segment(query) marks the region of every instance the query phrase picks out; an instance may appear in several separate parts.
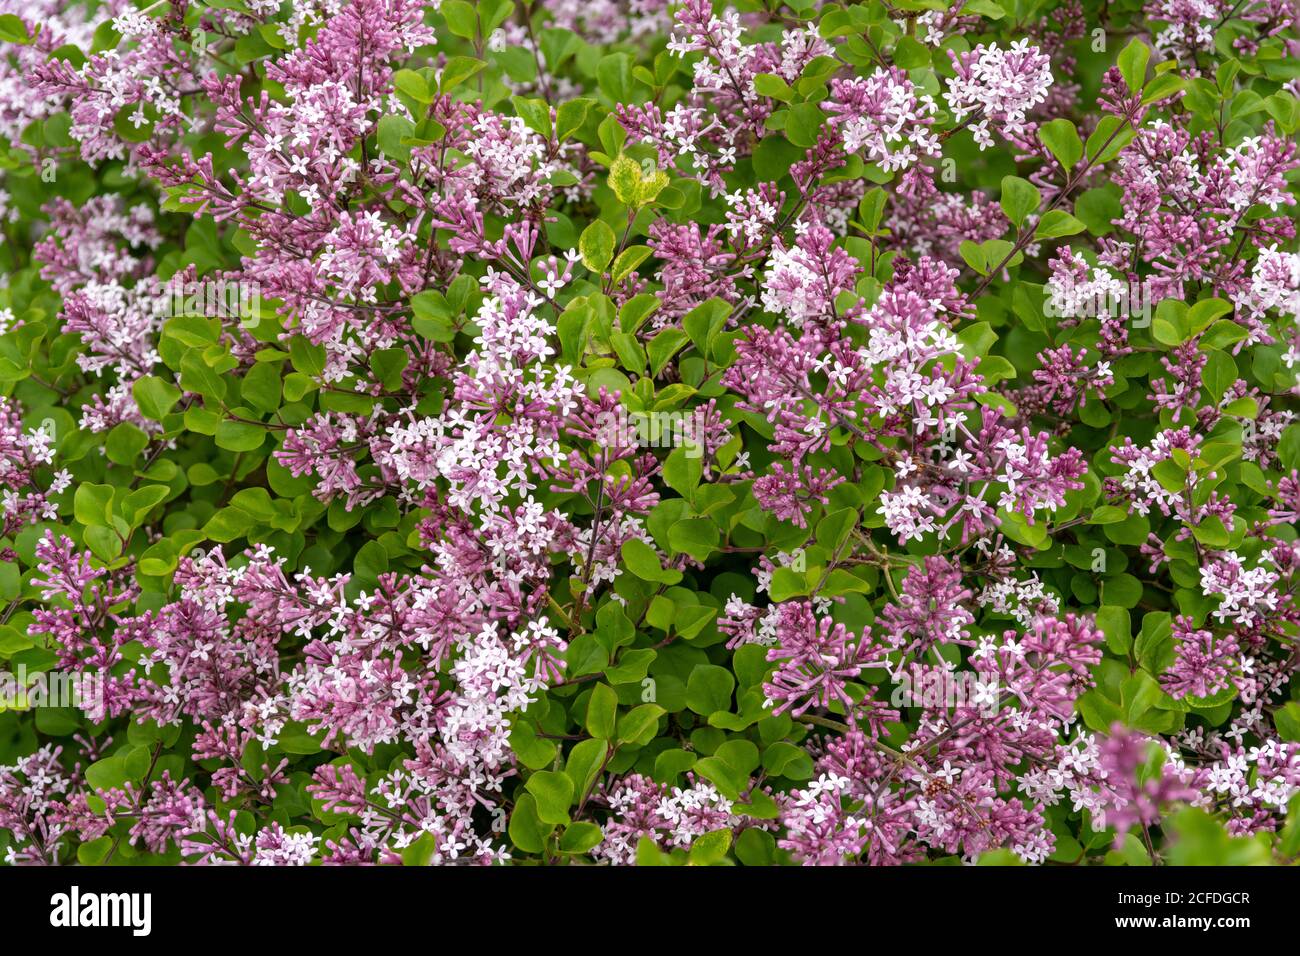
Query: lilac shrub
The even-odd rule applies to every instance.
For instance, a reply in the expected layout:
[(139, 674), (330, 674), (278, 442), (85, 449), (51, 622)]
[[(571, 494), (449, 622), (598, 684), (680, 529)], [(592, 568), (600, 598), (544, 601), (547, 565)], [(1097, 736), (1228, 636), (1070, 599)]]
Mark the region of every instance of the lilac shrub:
[(0, 855), (7, 864), (176, 865), (1171, 863), (1292, 862), (1300, 855), (1300, 542), (1300, 255), (1296, 241), (1300, 28), (1289, 2), (652, 0), (0, 1)]

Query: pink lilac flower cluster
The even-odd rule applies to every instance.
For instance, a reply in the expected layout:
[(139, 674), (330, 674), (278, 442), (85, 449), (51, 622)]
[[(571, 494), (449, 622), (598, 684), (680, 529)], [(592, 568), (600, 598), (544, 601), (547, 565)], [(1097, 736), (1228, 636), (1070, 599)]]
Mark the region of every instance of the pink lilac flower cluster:
[(52, 470), (55, 459), (53, 421), (49, 419), (50, 431), (46, 430), (46, 422), (33, 429), (26, 428), (20, 411), (10, 400), (0, 399), (0, 516), (4, 517), (0, 525), (6, 538), (25, 526), (57, 518), (59, 508), (52, 499), (67, 489), (73, 480), (67, 469)]
[(976, 142), (982, 150), (994, 144), (990, 128), (1013, 140), (1024, 136), (1029, 113), (1045, 100), (1053, 80), (1049, 59), (1025, 39), (1011, 43), (1010, 49), (1002, 50), (996, 44), (982, 45), (966, 53), (948, 52), (956, 74), (944, 98), (956, 121), (969, 123)]
[[(810, 606), (784, 603), (776, 627), (776, 645), (766, 655), (779, 665), (764, 692), (776, 713), (789, 708), (798, 719), (816, 704), (845, 712), (846, 725), (816, 717), (806, 718), (813, 727), (840, 727), (845, 736), (827, 741), (811, 787), (791, 792), (782, 803), (781, 821), (788, 835), (781, 844), (804, 863), (841, 863), (858, 858), (874, 863), (898, 863), (923, 857), (927, 848), (972, 858), (995, 846), (1007, 846), (1027, 862), (1042, 862), (1055, 848), (1038, 812), (1024, 810), (1013, 787), (1015, 769), (1029, 753), (1047, 759), (1062, 733), (1069, 733), (1075, 699), (1090, 686), (1089, 667), (1100, 660), (1100, 633), (1070, 615), (1059, 621), (1040, 617), (1023, 636), (1014, 630), (975, 640), (965, 626), (975, 620), (962, 604), (971, 592), (954, 590), (961, 572), (935, 557), (905, 578), (903, 594), (881, 614), (886, 627), (878, 639), (868, 631), (855, 639), (825, 617), (818, 623)], [(899, 711), (883, 701), (848, 696), (849, 683), (867, 667), (883, 668), (923, 686), (926, 655), (942, 645), (973, 648), (969, 658), (978, 680), (976, 693), (960, 701), (914, 695), (903, 700), (921, 710), (917, 733), (897, 750), (884, 742), (889, 722), (899, 720)], [(938, 675), (952, 677), (951, 665), (939, 666)]]

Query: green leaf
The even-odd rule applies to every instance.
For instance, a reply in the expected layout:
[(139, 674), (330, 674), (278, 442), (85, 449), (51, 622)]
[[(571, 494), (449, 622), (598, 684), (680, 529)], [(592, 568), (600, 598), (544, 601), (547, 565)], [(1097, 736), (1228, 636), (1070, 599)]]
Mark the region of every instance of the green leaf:
[(1291, 742), (1300, 742), (1300, 702), (1290, 701), (1273, 713), (1274, 725), (1282, 739)]
[(640, 166), (634, 159), (625, 155), (619, 155), (611, 165), (609, 176), (609, 186), (621, 203), (631, 206), (637, 203), (642, 180)]
[(1189, 866), (1233, 866), (1264, 865), (1272, 862), (1267, 834), (1257, 834), (1252, 837), (1234, 837), (1228, 834), (1222, 823), (1202, 809), (1195, 807), (1185, 807), (1166, 820), (1165, 826), (1173, 833), (1166, 861), (1176, 867)]
[(29, 34), (24, 21), (19, 17), (13, 14), (2, 14), (0, 18), (0, 41), (22, 45), (31, 44), (35, 34)]
[(1233, 311), (1233, 306), (1228, 302), (1218, 298), (1209, 298), (1197, 302), (1192, 305), (1187, 316), (1187, 325), (1190, 335), (1196, 335), (1206, 329), (1219, 318), (1229, 314)]
[(816, 103), (805, 102), (793, 105), (787, 112), (785, 130), (788, 140), (796, 146), (807, 149), (816, 146), (826, 116)]
[(778, 741), (769, 746), (763, 754), (762, 765), (773, 776), (784, 776), (791, 779), (804, 780), (811, 778), (814, 769), (812, 760), (804, 749), (784, 741)]
[(804, 575), (788, 567), (778, 567), (773, 573), (769, 590), (772, 600), (779, 603), (794, 597), (807, 594), (809, 590), (809, 584)]
[(395, 115), (387, 115), (380, 119), (376, 128), (377, 143), (381, 152), (391, 159), (403, 162), (410, 156), (411, 146), (403, 144), (403, 140), (411, 138), (416, 130), (414, 124), (407, 118)]
[(1207, 515), (1195, 526), (1191, 530), (1196, 540), (1207, 547), (1214, 549), (1224, 549), (1231, 543), (1231, 537), (1221, 518), (1217, 515)]
[(885, 206), (888, 198), (885, 190), (879, 187), (874, 187), (868, 191), (860, 202), (858, 208), (859, 219), (869, 237), (877, 234), (882, 220)]
[(409, 363), (410, 357), (406, 348), (395, 348), (379, 349), (372, 353), (368, 363), (377, 380), (389, 391), (394, 391), (401, 388), (403, 380), (402, 374)]
[(1103, 116), (1089, 137), (1085, 148), (1090, 163), (1094, 166), (1110, 162), (1134, 137), (1134, 128), (1124, 120), (1114, 116)]
[(588, 794), (603, 766), (609, 753), (609, 745), (606, 740), (598, 738), (589, 738), (579, 742), (574, 746), (567, 759), (564, 772), (573, 790), (575, 803)]
[(1012, 224), (1018, 228), (1023, 225), (1027, 217), (1038, 209), (1041, 201), (1041, 194), (1035, 186), (1026, 180), (1015, 176), (1007, 176), (1002, 178), (1000, 204), (1003, 211)]
[(1105, 579), (1102, 583), (1101, 591), (1102, 599), (1106, 604), (1121, 608), (1134, 608), (1141, 599), (1143, 589), (1140, 581), (1131, 575), (1122, 573)]
[(1090, 233), (1095, 236), (1104, 236), (1114, 231), (1113, 221), (1122, 218), (1122, 208), (1119, 200), (1112, 190), (1104, 188), (1098, 188), (1084, 191), (1075, 202), (1074, 215), (1083, 222)]
[(307, 732), (306, 725), (291, 720), (277, 736), (276, 746), (290, 754), (303, 755), (309, 755), (321, 752), (321, 734), (314, 734)]
[(686, 701), (688, 708), (698, 714), (706, 716), (715, 712), (729, 710), (731, 706), (731, 698), (736, 684), (735, 679), (731, 672), (725, 668), (709, 664), (699, 664), (692, 670), (687, 684)]
[(149, 444), (149, 438), (142, 430), (129, 422), (121, 422), (110, 430), (105, 441), (105, 454), (109, 461), (121, 465), (130, 465)]
[(1130, 92), (1137, 93), (1143, 89), (1147, 65), (1151, 51), (1142, 40), (1134, 37), (1119, 54), (1117, 64)]
[(102, 792), (123, 787), (131, 778), (127, 768), (124, 755), (120, 753), (100, 760), (87, 767), (85, 771), (86, 781), (97, 791)]
[(959, 252), (966, 264), (980, 275), (987, 275), (990, 267), (985, 251), (980, 244), (968, 239), (963, 239), (959, 246)]
[(244, 536), (253, 525), (253, 519), (240, 509), (232, 507), (226, 507), (216, 512), (208, 521), (203, 529), (204, 536), (218, 542), (227, 543)]
[(647, 350), (650, 362), (650, 372), (653, 377), (657, 377), (672, 358), (689, 339), (688, 333), (676, 328), (666, 328), (660, 332), (648, 343)]
[(515, 95), (511, 97), (511, 102), (517, 115), (523, 119), (528, 127), (542, 136), (545, 140), (550, 140), (552, 133), (551, 108), (545, 100), (527, 98)]
[(544, 850), (546, 838), (554, 826), (546, 826), (540, 819), (537, 802), (532, 794), (526, 793), (518, 797), (508, 825), (508, 833), (514, 846), (525, 853), (540, 853)]
[(294, 336), (290, 341), (290, 356), (295, 369), (307, 376), (314, 378), (321, 376), (324, 370), (326, 353), (323, 347), (312, 343), (303, 336)]
[(146, 418), (155, 421), (161, 421), (169, 413), (181, 396), (180, 390), (173, 385), (155, 376), (147, 375), (136, 380), (132, 386), (132, 393), (141, 412)]
[(1125, 607), (1103, 606), (1098, 611), (1096, 617), (1097, 626), (1104, 634), (1107, 646), (1114, 654), (1126, 655), (1132, 644), (1130, 611)]
[(634, 538), (624, 543), (621, 548), (621, 557), (630, 572), (643, 580), (668, 584), (676, 584), (681, 578), (681, 572), (663, 568), (656, 552), (642, 540)]
[(1216, 402), (1222, 399), (1224, 393), (1238, 380), (1238, 370), (1235, 362), (1231, 356), (1224, 352), (1216, 349), (1206, 349), (1206, 365), (1202, 371), (1202, 383)]
[(790, 103), (794, 97), (794, 92), (783, 78), (774, 74), (766, 73), (759, 73), (754, 76), (754, 88), (760, 95), (776, 99), (784, 103)]
[(567, 827), (561, 836), (559, 845), (560, 851), (568, 853), (586, 853), (600, 844), (604, 837), (601, 829), (597, 824), (585, 821), (577, 821)]
[(1039, 139), (1067, 172), (1072, 171), (1083, 157), (1083, 144), (1074, 123), (1062, 118), (1057, 118), (1043, 124), (1039, 129)]
[(537, 816), (543, 823), (566, 824), (570, 822), (569, 809), (574, 793), (573, 782), (566, 774), (553, 771), (537, 771), (530, 776), (526, 784), (526, 789), (535, 798)]
[(114, 842), (114, 836), (106, 835), (97, 839), (84, 843), (77, 847), (77, 858), (79, 863), (84, 866), (97, 866), (105, 859)]
[(396, 72), (393, 76), (393, 83), (395, 88), (420, 103), (430, 103), (433, 98), (423, 76), (411, 69), (403, 69)]
[(660, 718), (664, 716), (666, 712), (663, 707), (652, 703), (646, 703), (635, 708), (620, 717), (617, 724), (617, 738), (620, 744), (637, 745), (647, 744), (653, 739), (658, 728)]
[(894, 63), (899, 67), (905, 70), (911, 70), (929, 66), (931, 62), (930, 52), (926, 45), (911, 36), (905, 34), (898, 39), (893, 52)]
[(676, 551), (688, 554), (697, 561), (705, 561), (718, 546), (720, 541), (720, 533), (716, 524), (708, 518), (699, 517), (681, 519), (669, 528), (669, 544)]
[(615, 725), (618, 703), (618, 697), (614, 690), (604, 683), (597, 683), (594, 687), (588, 702), (585, 724), (587, 731), (594, 737), (608, 740), (614, 736)]
[(1134, 644), (1134, 652), (1139, 663), (1148, 673), (1157, 674), (1163, 673), (1175, 657), (1172, 634), (1172, 619), (1168, 612), (1148, 612), (1143, 618), (1141, 631)]
[(465, 39), (474, 40), (478, 30), (478, 17), (474, 6), (464, 0), (444, 0), (439, 10), (446, 22), (450, 31), (455, 35)]
[(1155, 76), (1144, 88), (1142, 99), (1143, 105), (1148, 105), (1168, 98), (1182, 91), (1185, 86), (1185, 81), (1175, 73), (1167, 72)]
[(166, 499), (170, 493), (170, 487), (163, 485), (146, 485), (127, 495), (122, 504), (122, 512), (127, 521), (134, 527), (138, 525), (145, 515), (157, 505)]
[(602, 57), (596, 67), (597, 84), (600, 91), (614, 103), (624, 104), (631, 101), (634, 85), (631, 58), (627, 53), (610, 53)]
[(613, 230), (601, 220), (594, 220), (582, 233), (579, 244), (579, 249), (583, 263), (593, 273), (602, 274), (612, 259), (616, 240)]
[(275, 517), (276, 511), (273, 501), (267, 489), (260, 487), (252, 487), (239, 490), (231, 497), (230, 504), (244, 512), (257, 521), (269, 522)]
[(645, 621), (652, 627), (666, 632), (671, 628), (676, 609), (676, 604), (664, 595), (656, 595), (652, 598), (645, 615)]
[(570, 137), (584, 125), (591, 107), (595, 105), (595, 101), (589, 98), (580, 98), (562, 103), (557, 109), (556, 130), (558, 138), (562, 141)]
[(224, 418), (217, 426), (215, 440), (218, 447), (237, 452), (253, 451), (262, 445), (266, 437), (266, 430), (261, 426)]
[(620, 657), (617, 665), (607, 668), (605, 672), (606, 676), (612, 684), (637, 683), (644, 679), (649, 667), (658, 656), (658, 652), (652, 648), (640, 648), (625, 651)]
[(964, 328), (958, 335), (959, 340), (966, 349), (962, 350), (971, 358), (981, 357), (987, 355), (988, 351), (997, 341), (998, 337), (988, 322), (977, 322)]
[(281, 378), (279, 366), (268, 362), (259, 362), (252, 367), (241, 382), (240, 393), (244, 402), (254, 409), (263, 413), (271, 413), (279, 408), (281, 397)]
[(714, 297), (694, 308), (683, 317), (681, 324), (702, 356), (709, 356), (714, 338), (723, 327), (732, 310), (731, 305), (724, 300)]
[(610, 271), (611, 276), (615, 283), (620, 283), (635, 271), (651, 254), (650, 247), (643, 245), (632, 245), (621, 252), (615, 260)]
[(111, 519), (111, 508), (114, 492), (113, 486), (88, 483), (79, 483), (74, 496), (74, 516), (77, 521), (88, 527), (107, 527)]
[(1077, 234), (1084, 231), (1086, 227), (1083, 222), (1072, 215), (1061, 210), (1051, 210), (1041, 218), (1035, 230), (1035, 237), (1041, 239), (1048, 239)]
[(478, 59), (462, 56), (454, 56), (448, 60), (439, 77), (439, 87), (441, 92), (445, 94), (474, 76), (486, 67), (486, 63)]
[(1160, 302), (1156, 310), (1151, 329), (1152, 336), (1157, 342), (1169, 346), (1176, 346), (1187, 340), (1191, 335), (1188, 317), (1188, 308), (1185, 303), (1172, 299), (1167, 299)]
[(227, 393), (227, 382), (211, 368), (204, 360), (199, 349), (190, 349), (181, 357), (180, 378), (181, 387), (200, 394), (212, 405), (216, 406), (221, 404)]
[(696, 446), (684, 446), (673, 449), (663, 467), (663, 477), (666, 484), (685, 498), (692, 499), (702, 477), (702, 463), (701, 450)]
[(693, 841), (689, 855), (689, 863), (694, 866), (703, 866), (716, 865), (723, 862), (731, 845), (732, 833), (730, 829), (724, 828), (706, 833), (698, 837)]

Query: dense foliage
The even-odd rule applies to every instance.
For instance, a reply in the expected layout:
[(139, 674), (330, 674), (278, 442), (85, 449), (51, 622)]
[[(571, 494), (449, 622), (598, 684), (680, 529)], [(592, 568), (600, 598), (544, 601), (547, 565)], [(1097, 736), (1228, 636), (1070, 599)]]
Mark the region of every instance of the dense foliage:
[(1299, 258), (1295, 236), (1300, 35), (1289, 0), (683, 0), (138, 0), (0, 0), (0, 269), (0, 666), (0, 848), (7, 863), (1109, 863), (1288, 862), (1300, 854), (1300, 620)]

